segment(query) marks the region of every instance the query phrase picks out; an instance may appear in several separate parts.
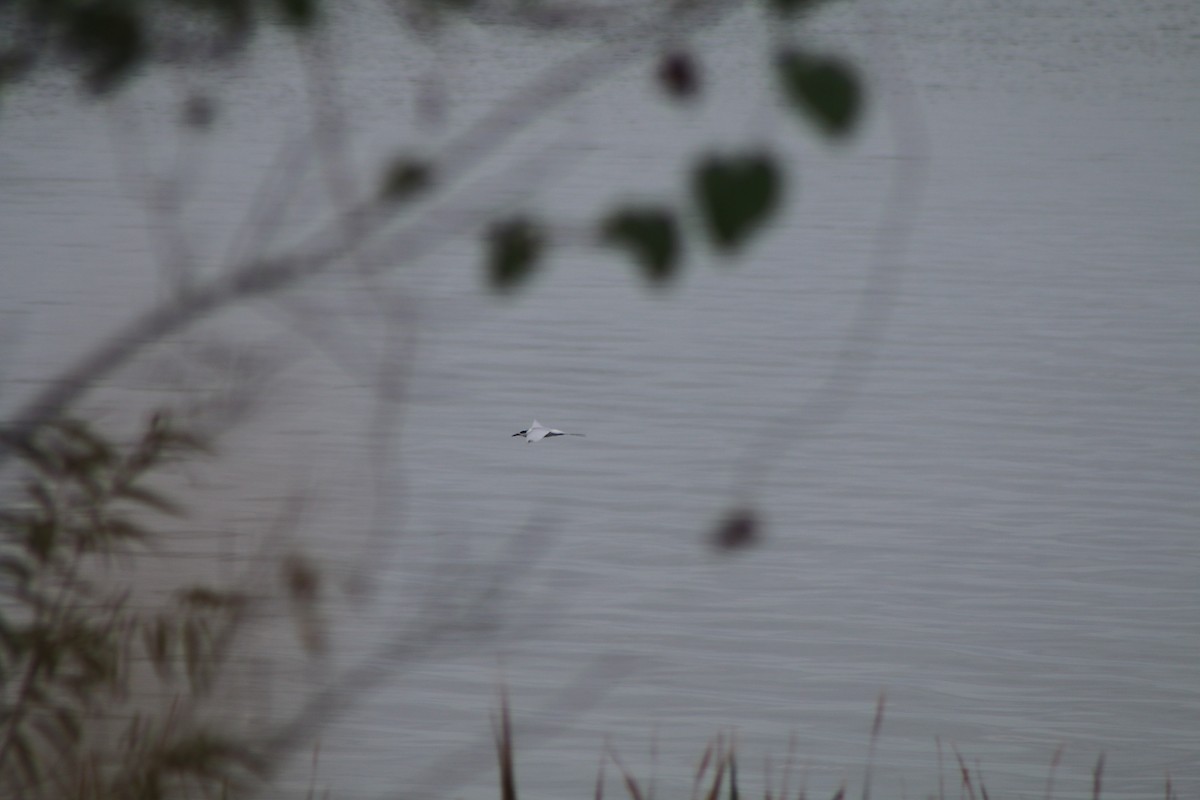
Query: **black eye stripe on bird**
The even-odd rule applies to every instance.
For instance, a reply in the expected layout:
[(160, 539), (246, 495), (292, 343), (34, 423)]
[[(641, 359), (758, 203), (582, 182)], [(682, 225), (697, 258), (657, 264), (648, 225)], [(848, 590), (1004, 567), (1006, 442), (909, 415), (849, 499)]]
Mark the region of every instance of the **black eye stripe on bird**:
[(542, 425), (535, 419), (531, 424), (528, 429), (512, 434), (513, 437), (521, 436), (526, 438), (526, 443), (533, 443), (549, 437), (560, 436), (585, 436), (581, 433), (567, 433), (560, 430), (546, 427)]

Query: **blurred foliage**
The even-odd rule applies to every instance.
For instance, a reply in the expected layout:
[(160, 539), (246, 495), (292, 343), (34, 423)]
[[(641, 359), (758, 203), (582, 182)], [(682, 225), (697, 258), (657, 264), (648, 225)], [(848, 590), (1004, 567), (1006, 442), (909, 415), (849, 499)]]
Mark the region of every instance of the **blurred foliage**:
[(490, 286), (497, 292), (508, 293), (526, 283), (535, 271), (545, 248), (545, 237), (539, 223), (525, 217), (515, 217), (493, 224), (488, 235), (488, 275)]
[(771, 216), (781, 201), (783, 174), (774, 157), (764, 152), (752, 152), (741, 155), (710, 155), (698, 160), (693, 177), (693, 194), (703, 216), (709, 238), (719, 250), (730, 252), (742, 246)]
[(404, 157), (396, 157), (387, 167), (384, 173), (380, 189), (382, 198), (391, 202), (403, 202), (414, 198), (431, 187), (433, 180), (433, 170), (426, 162)]
[[(782, 207), (788, 171), (776, 155), (766, 149), (731, 155), (702, 154), (692, 159), (691, 201), (698, 210), (709, 245), (726, 256), (740, 251)], [(843, 139), (852, 134), (861, 120), (865, 94), (862, 81), (852, 63), (834, 56), (813, 54), (797, 45), (785, 45), (775, 54), (774, 78), (790, 108), (829, 139)], [(629, 254), (651, 286), (662, 286), (677, 276), (682, 268), (682, 240), (675, 220), (682, 216), (668, 207), (620, 206), (608, 211), (601, 224), (602, 242), (619, 246)], [(678, 50), (666, 53), (658, 62), (655, 78), (673, 101), (696, 101), (701, 97), (701, 57), (695, 52)], [(764, 0), (767, 11), (784, 20), (797, 20), (829, 0)]]
[(678, 226), (672, 210), (658, 207), (630, 206), (618, 209), (602, 224), (601, 233), (604, 242), (623, 248), (630, 253), (646, 278), (653, 285), (663, 285), (676, 275), (681, 256), (681, 245)]
[[(227, 796), (267, 768), (229, 729), (208, 729), (188, 710), (212, 692), (252, 599), (241, 592), (201, 585), (184, 587), (149, 607), (129, 583), (113, 579), (110, 568), (150, 552), (167, 518), (181, 516), (183, 507), (156, 480), (178, 462), (205, 454), (207, 445), (164, 413), (154, 415), (133, 443), (117, 444), (80, 420), (59, 419), (1, 443), (15, 453), (7, 474), (16, 476), (0, 506), (0, 798), (141, 798)], [(305, 34), (326, 19), (332, 7), (314, 0), (0, 0), (0, 92), (44, 69), (66, 70), (88, 94), (110, 96), (156, 65), (206, 63), (241, 53), (268, 25)], [(724, 255), (737, 254), (779, 213), (790, 176), (770, 150), (753, 148), (727, 153), (698, 152), (689, 160), (683, 201), (615, 202), (592, 227), (602, 244), (626, 254), (650, 286), (664, 287), (681, 276), (685, 254), (707, 246)], [(861, 116), (863, 90), (855, 71), (845, 62), (790, 47), (780, 52), (768, 74), (803, 118), (829, 137), (847, 136)], [(546, 218), (497, 212), (484, 226), (484, 275), (493, 292), (508, 295), (527, 285), (545, 260), (552, 224)], [(322, 584), (316, 567), (297, 557), (283, 562), (280, 577), (305, 651), (318, 654), (328, 647), (319, 610)], [(704, 50), (673, 40), (651, 77), (684, 114), (701, 101), (716, 102), (704, 81)], [(445, 165), (398, 156), (381, 170), (373, 203), (394, 208), (444, 186)], [(752, 509), (733, 512), (714, 536), (717, 548), (734, 549), (750, 546), (761, 536), (761, 523)], [(218, 110), (214, 98), (194, 89), (182, 107), (181, 124), (197, 130), (210, 128)], [(480, 4), (469, 0), (395, 0), (395, 6), (423, 13), (469, 12)], [(794, 20), (821, 3), (811, 0), (759, 0), (774, 22)], [(143, 702), (149, 686), (172, 702)], [(543, 11), (548, 5), (528, 0), (514, 8)], [(663, 6), (682, 15), (689, 3)], [(533, 117), (552, 106), (533, 103)]]
[(81, 84), (91, 93), (104, 94), (121, 88), (139, 69), (154, 59), (175, 62), (214, 59), (241, 50), (263, 24), (275, 23), (299, 30), (310, 29), (319, 17), (320, 0), (89, 0), (14, 0), (0, 7), (0, 85), (20, 80), (38, 67), (56, 64), (74, 65), (79, 71)]
[(764, 0), (767, 7), (776, 14), (785, 18), (795, 18), (814, 11), (821, 6), (829, 4), (833, 0)]
[(154, 486), (153, 477), (178, 461), (207, 451), (204, 442), (175, 425), (166, 413), (154, 414), (134, 444), (120, 447), (81, 421), (67, 420), (44, 426), (19, 442), (8, 442), (19, 458), (17, 490), (0, 511), (0, 798), (159, 798), (171, 787), (190, 786), (203, 797), (230, 788), (260, 768), (247, 749), (223, 732), (210, 732), (173, 707), (140, 708), (138, 700), (153, 677), (169, 695), (203, 698), (209, 690), (249, 598), (238, 593), (200, 585), (183, 588), (156, 607), (140, 607), (122, 581), (109, 580), (105, 567), (148, 551), (157, 536), (152, 520), (181, 515), (177, 501)]
[(777, 65), (785, 95), (797, 111), (815, 125), (817, 129), (832, 137), (842, 137), (851, 133), (859, 120), (863, 103), (863, 92), (860, 81), (852, 65), (835, 57), (813, 55), (799, 49), (787, 49), (777, 56)]
[[(319, 0), (16, 0), (0, 6), (0, 90), (47, 65), (76, 70), (82, 87), (97, 96), (122, 89), (141, 69), (157, 63), (182, 64), (211, 61), (241, 52), (265, 26), (275, 26), (306, 33), (331, 16), (332, 8)], [(747, 160), (720, 160), (704, 154), (693, 159), (693, 200), (699, 208), (708, 242), (726, 254), (740, 249), (778, 209), (784, 171), (770, 153), (762, 152)], [(834, 138), (849, 134), (860, 116), (863, 92), (857, 75), (848, 63), (790, 46), (775, 55), (775, 77), (790, 105), (819, 131)], [(651, 213), (641, 207), (614, 207), (601, 215), (602, 241), (625, 250), (651, 286), (664, 286), (681, 271), (684, 234), (676, 222), (687, 215), (660, 204)], [(487, 286), (498, 293), (509, 293), (526, 284), (544, 255), (548, 220), (528, 218), (491, 223), (485, 236)], [(671, 100), (692, 104), (702, 100), (703, 51), (676, 45), (659, 56), (653, 78)], [(378, 203), (399, 205), (431, 189), (436, 165), (398, 157), (380, 171)], [(395, 19), (419, 27), (418, 21), (484, 10), (485, 0), (394, 0)], [(757, 0), (761, 9), (774, 18), (775, 33), (787, 36), (791, 25), (829, 0)], [(526, 0), (509, 11), (526, 15), (533, 28), (549, 14), (564, 23), (575, 13), (583, 20), (596, 9)], [(217, 110), (212, 98), (195, 93), (185, 102), (181, 120), (199, 131), (210, 126)], [(674, 13), (686, 12), (683, 4)]]

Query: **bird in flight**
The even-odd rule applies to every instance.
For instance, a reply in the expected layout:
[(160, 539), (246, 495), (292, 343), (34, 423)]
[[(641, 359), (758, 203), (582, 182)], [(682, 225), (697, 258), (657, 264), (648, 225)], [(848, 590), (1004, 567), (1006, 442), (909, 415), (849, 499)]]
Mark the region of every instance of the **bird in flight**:
[(585, 436), (581, 433), (566, 433), (560, 430), (546, 427), (542, 425), (535, 419), (531, 424), (528, 429), (512, 434), (513, 437), (524, 437), (527, 443), (532, 443), (550, 437), (569, 435), (574, 436)]

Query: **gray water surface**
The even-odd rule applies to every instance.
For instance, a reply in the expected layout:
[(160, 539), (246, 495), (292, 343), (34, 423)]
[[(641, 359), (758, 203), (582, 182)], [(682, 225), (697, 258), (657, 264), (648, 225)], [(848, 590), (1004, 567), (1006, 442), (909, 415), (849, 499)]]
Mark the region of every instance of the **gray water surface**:
[[(587, 246), (564, 249), (529, 290), (502, 301), (481, 291), (474, 240), (463, 235), (381, 282), (417, 332), (415, 349), (345, 312), (368, 305), (370, 289), (310, 288), (295, 299), (308, 316), (338, 326), (343, 352), (311, 354), (287, 312), (264, 305), (188, 335), (243, 339), (246, 362), (285, 346), (294, 354), (266, 381), (268, 402), (226, 445), (205, 518), (216, 532), (262, 525), (298, 486), (307, 490), (302, 539), (348, 574), (370, 564), (373, 604), (331, 620), (348, 662), (409, 619), (426, 586), (455, 580), (465, 597), (493, 580), (495, 560), (519, 571), (495, 601), (496, 636), (485, 632), (410, 664), (323, 731), (315, 783), (340, 798), (379, 798), (444, 780), (439, 763), (481, 765), (452, 796), (492, 796), (487, 720), (500, 679), (510, 687), (518, 727), (519, 781), (530, 797), (588, 796), (606, 737), (639, 776), (656, 772), (660, 795), (684, 795), (708, 738), (736, 728), (746, 783), (757, 787), (764, 756), (782, 764), (792, 736), (812, 796), (860, 786), (877, 696), (886, 693), (886, 715), (873, 766), (878, 796), (925, 796), (954, 780), (953, 749), (981, 770), (992, 797), (1042, 797), (1056, 748), (1055, 797), (1090, 797), (1094, 761), (1105, 753), (1105, 797), (1161, 798), (1167, 774), (1180, 797), (1200, 795), (1200, 63), (1196, 6), (1017, 2), (967, 9), (951, 2), (889, 4), (887, 14), (836, 6), (814, 20), (815, 41), (858, 58), (881, 92), (912, 92), (928, 142), (908, 153), (878, 94), (865, 129), (849, 145), (826, 147), (790, 119), (755, 80), (756, 19), (740, 13), (712, 31), (715, 101), (684, 121), (647, 92), (640, 72), (624, 72), (552, 115), (512, 157), (526, 183), (497, 178), (476, 199), (583, 220), (617, 191), (667, 192), (692, 145), (770, 140), (795, 160), (798, 178), (789, 215), (733, 264), (699, 254), (678, 287), (649, 293), (621, 261)], [(204, 165), (185, 233), (201, 265), (218, 263), (266, 167), (304, 115), (303, 86), (282, 55), (220, 73), (227, 116), (209, 140), (172, 134), (172, 91), (151, 83), (104, 112), (27, 89), (5, 104), (0, 145), (0, 327), (4, 408), (12, 408), (96, 335), (167, 290), (147, 231), (166, 224), (140, 210), (129, 169), (168, 170), (175, 145)], [(396, 65), (378, 39), (363, 34), (341, 67), (356, 159), (389, 153), (408, 96), (396, 88), (429, 79), (421, 59)], [(480, 113), (498, 96), (488, 82), (535, 70), (553, 54), (492, 54), (488, 32), (468, 27), (448, 41), (478, 54), (446, 71), (451, 126)], [(853, 347), (862, 364), (833, 408), (804, 409), (828, 385), (876, 264), (903, 271), (880, 336)], [(295, 666), (282, 649), (249, 667), (241, 700), (269, 719), (337, 670)], [(926, 160), (906, 199), (918, 210), (912, 233), (874, 260), (894, 168), (900, 159)], [(400, 413), (382, 417), (355, 359), (374, 364), (415, 352)], [(716, 519), (746, 501), (762, 515), (764, 540), (743, 554), (714, 553), (706, 538)], [(527, 445), (509, 436), (532, 419), (588, 435)], [(151, 359), (111, 388), (151, 398), (163, 366)], [(321, 207), (303, 199), (281, 233), (303, 231)], [(306, 752), (283, 782), (304, 790), (312, 769)], [(382, 519), (400, 526), (384, 547), (370, 532)], [(151, 143), (122, 154), (135, 128)], [(392, 437), (381, 452), (372, 420)]]

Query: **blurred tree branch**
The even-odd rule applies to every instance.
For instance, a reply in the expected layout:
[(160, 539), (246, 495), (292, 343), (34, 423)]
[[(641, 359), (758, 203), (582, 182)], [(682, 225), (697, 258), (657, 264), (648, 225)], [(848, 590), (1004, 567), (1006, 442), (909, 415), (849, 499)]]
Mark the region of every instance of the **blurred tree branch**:
[[(539, 119), (612, 74), (667, 49), (672, 60), (657, 72), (671, 100), (693, 99), (699, 66), (676, 45), (748, 4), (721, 0), (681, 0), (644, 4), (498, 3), (413, 0), (386, 4), (406, 27), (431, 30), (451, 19), (516, 28), (535, 34), (593, 38), (508, 91), (480, 117), (422, 159), (397, 159), (369, 186), (354, 178), (348, 151), (344, 111), (322, 26), (340, 11), (314, 0), (202, 0), (157, 3), (110, 0), (79, 4), (34, 0), (0, 8), (0, 91), (12, 91), (40, 70), (77, 69), (86, 90), (109, 98), (129, 88), (141, 73), (170, 65), (229, 59), (245, 51), (272, 23), (299, 33), (310, 129), (281, 148), (219, 270), (206, 274), (194, 267), (177, 223), (182, 186), (168, 182), (147, 193), (166, 227), (159, 259), (172, 291), (98, 340), (21, 404), (0, 431), (0, 469), (28, 463), (50, 431), (66, 426), (85, 396), (147, 350), (233, 306), (266, 301), (309, 343), (346, 369), (374, 375), (376, 412), (370, 426), (382, 442), (404, 398), (413, 340), (402, 298), (382, 291), (378, 280), (399, 265), (414, 263), (454, 237), (490, 229), (492, 284), (497, 291), (515, 290), (544, 250), (544, 223), (472, 204), (479, 174)], [(138, 752), (146, 786), (160, 787), (165, 763), (207, 769), (217, 762), (265, 774), (337, 715), (415, 661), (437, 655), (459, 633), (483, 642), (505, 589), (534, 558), (498, 559), (474, 576), (473, 591), (448, 599), (444, 584), (433, 585), (418, 616), (301, 700), (294, 714), (263, 737), (258, 757), (246, 763), (233, 757), (232, 745), (203, 729), (184, 729), (189, 706), (153, 722), (162, 748), (140, 752), (131, 733), (129, 753)], [(682, 218), (696, 215), (705, 222), (696, 238), (718, 252), (735, 255), (785, 201), (785, 173), (770, 152), (756, 149), (730, 154), (699, 153), (688, 180), (690, 205), (616, 206), (596, 224), (597, 239), (628, 254), (652, 286), (665, 285), (679, 272)], [(337, 328), (316, 323), (303, 305), (281, 300), (291, 290), (321, 277), (339, 277), (368, 286), (374, 314), (403, 354), (400, 362), (339, 357)], [(790, 58), (775, 62), (796, 87), (791, 103), (825, 135), (844, 136), (857, 117), (859, 83), (850, 66), (813, 58), (778, 35), (764, 49), (784, 40)], [(321, 650), (321, 571), (296, 555), (282, 559), (281, 587), (257, 574), (251, 583), (287, 594), (307, 650)], [(201, 641), (200, 633), (170, 633), (163, 617), (146, 625), (145, 647), (164, 664), (174, 642), (185, 649), (192, 664), (216, 669), (250, 607), (228, 600), (229, 630)], [(334, 209), (299, 242), (272, 250), (273, 233), (281, 226), (290, 189), (308, 168), (315, 168)], [(26, 762), (14, 742), (25, 713), (18, 701), (5, 709), (10, 731), (0, 743), (0, 758)], [(879, 306), (864, 306), (854, 343), (881, 336)], [(761, 0), (766, 12), (786, 19), (815, 3)], [(843, 398), (854, 390), (836, 366), (822, 404)], [(377, 499), (386, 496), (387, 457), (380, 445), (373, 454)], [(27, 700), (44, 662), (34, 657), (13, 694)], [(895, 290), (881, 255), (871, 296)], [(213, 109), (194, 97), (185, 118), (200, 128)], [(394, 527), (379, 524), (382, 506), (377, 506), (373, 548), (385, 548)], [(217, 595), (190, 593), (181, 602), (210, 610)], [(108, 497), (91, 496), (92, 528), (103, 530), (98, 512)], [(539, 531), (534, 526), (510, 542), (516, 553)], [(566, 695), (566, 706), (586, 707), (593, 694)], [(37, 770), (27, 767), (20, 790), (36, 784)], [(38, 520), (20, 518), (26, 531), (39, 532)], [(209, 679), (191, 665), (198, 691)], [(63, 473), (50, 477), (72, 484), (78, 476)], [(141, 505), (156, 506), (153, 495), (141, 494)], [(101, 437), (79, 434), (79, 441), (97, 443)], [(123, 529), (131, 538), (141, 532), (131, 524)]]

